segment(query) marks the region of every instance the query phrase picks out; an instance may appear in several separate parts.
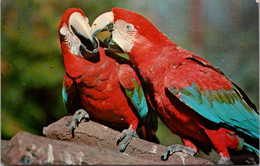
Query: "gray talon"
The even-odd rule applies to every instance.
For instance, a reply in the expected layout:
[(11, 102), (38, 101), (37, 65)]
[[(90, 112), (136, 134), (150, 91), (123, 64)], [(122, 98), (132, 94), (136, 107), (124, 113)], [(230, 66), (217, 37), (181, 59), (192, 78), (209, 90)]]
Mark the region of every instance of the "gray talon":
[(186, 154), (188, 154), (192, 156), (194, 156), (196, 153), (197, 152), (193, 149), (189, 147), (184, 146), (184, 145), (183, 145), (176, 144), (172, 145), (166, 148), (165, 152), (161, 155), (161, 160), (167, 160), (169, 156), (176, 152), (182, 152)]
[(230, 158), (228, 158), (221, 156), (221, 158), (219, 159), (217, 164), (220, 165), (233, 165), (232, 160), (231, 162)]
[(167, 150), (167, 148), (163, 155), (161, 155), (161, 160), (167, 160), (170, 155), (170, 150)]
[(72, 132), (74, 129), (75, 131), (76, 126), (77, 128), (78, 123), (82, 122), (80, 121), (84, 119), (87, 120), (89, 120), (89, 115), (84, 109), (80, 109), (78, 110), (74, 113), (74, 114), (72, 118), (71, 124), (70, 124)]
[(137, 135), (136, 131), (131, 128), (123, 130), (119, 137), (118, 136), (117, 142), (117, 146), (124, 138), (124, 140), (120, 148), (120, 152), (124, 152), (127, 146), (130, 142), (132, 138), (132, 137), (136, 137), (139, 138), (138, 133)]

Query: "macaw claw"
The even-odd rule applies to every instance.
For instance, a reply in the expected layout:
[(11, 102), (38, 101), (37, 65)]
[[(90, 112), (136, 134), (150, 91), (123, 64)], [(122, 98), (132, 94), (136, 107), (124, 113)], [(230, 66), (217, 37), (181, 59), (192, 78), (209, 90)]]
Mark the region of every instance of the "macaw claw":
[[(234, 163), (231, 163), (233, 162), (229, 159), (231, 158), (226, 158), (222, 156), (221, 157), (220, 159), (219, 159), (217, 164), (220, 165), (234, 165)], [(250, 164), (250, 163), (249, 162), (249, 164)]]
[(188, 154), (192, 156), (194, 156), (196, 153), (197, 152), (193, 149), (189, 147), (187, 147), (183, 145), (177, 144), (173, 144), (175, 145), (172, 145), (168, 147), (167, 147), (165, 151), (161, 157), (161, 160), (167, 160), (169, 156), (176, 152), (182, 152), (186, 154)]
[(118, 136), (117, 142), (117, 146), (125, 137), (125, 139), (122, 144), (120, 148), (120, 152), (124, 152), (127, 146), (130, 142), (133, 137), (135, 137), (139, 138), (139, 137), (136, 131), (131, 128), (123, 130), (119, 137)]
[(73, 116), (70, 124), (71, 129), (72, 133), (72, 135), (74, 135), (74, 131), (80, 122), (84, 119), (87, 121), (89, 120), (89, 115), (84, 109), (80, 109), (76, 111)]

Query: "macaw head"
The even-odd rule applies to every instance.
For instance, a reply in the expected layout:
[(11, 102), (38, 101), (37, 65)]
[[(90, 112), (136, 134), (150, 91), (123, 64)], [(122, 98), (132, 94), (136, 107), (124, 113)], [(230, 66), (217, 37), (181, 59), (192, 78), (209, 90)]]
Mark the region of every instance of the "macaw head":
[(98, 39), (95, 36), (93, 39), (90, 31), (90, 27), (88, 18), (86, 17), (81, 9), (77, 8), (71, 8), (66, 10), (60, 22), (59, 27), (59, 34), (62, 51), (68, 51), (72, 54), (83, 58), (90, 58), (97, 54), (99, 47)]
[(173, 43), (149, 21), (141, 15), (137, 13), (123, 9), (119, 8), (113, 8), (112, 11), (104, 13), (96, 18), (92, 25), (91, 30), (92, 36), (96, 36), (99, 32), (106, 31), (110, 31), (111, 35), (104, 40), (106, 47), (108, 47), (108, 50), (118, 53), (122, 52), (130, 54), (129, 55), (130, 60), (132, 56), (137, 56), (138, 52), (146, 53), (157, 49), (156, 47), (160, 48), (164, 45), (165, 46)]

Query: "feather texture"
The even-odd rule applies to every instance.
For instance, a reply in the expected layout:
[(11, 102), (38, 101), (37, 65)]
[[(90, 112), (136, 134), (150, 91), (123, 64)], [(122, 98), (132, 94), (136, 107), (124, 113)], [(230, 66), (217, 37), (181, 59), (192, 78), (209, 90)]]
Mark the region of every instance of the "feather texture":
[[(137, 107), (130, 103), (129, 99), (119, 81), (118, 72), (121, 65), (114, 60), (106, 55), (104, 48), (95, 45), (99, 42), (92, 42), (92, 38), (87, 38), (90, 36), (84, 36), (84, 33), (80, 33), (76, 30), (82, 30), (86, 34), (90, 34), (87, 28), (89, 28), (88, 21), (82, 10), (75, 8), (71, 8), (66, 11), (61, 19), (59, 27), (61, 47), (66, 73), (63, 80), (62, 97), (69, 113), (74, 114), (79, 109), (83, 109), (87, 111), (90, 117), (90, 119), (98, 122), (120, 131), (131, 127), (133, 130), (137, 131), (140, 137), (153, 141), (155, 137), (155, 132), (157, 129), (157, 116), (153, 114), (154, 119), (145, 121), (146, 124), (156, 124), (149, 127), (143, 127), (144, 125), (137, 110), (140, 106), (148, 108), (148, 107), (144, 101), (136, 101)], [(132, 75), (128, 75), (124, 78), (126, 79), (139, 81), (134, 71), (133, 71)], [(70, 23), (71, 22), (70, 17), (74, 12), (74, 21), (76, 26), (72, 30)], [(71, 51), (72, 47), (78, 51), (83, 56), (76, 55), (75, 51)], [(84, 50), (83, 48), (87, 49), (88, 48), (94, 49), (99, 48), (98, 52), (94, 52), (91, 50)], [(77, 40), (75, 47), (71, 46), (76, 42), (69, 41), (70, 39)], [(142, 89), (137, 86), (136, 90), (137, 92)], [(138, 98), (139, 93), (136, 98), (136, 93), (134, 93), (134, 99)], [(70, 35), (69, 39), (66, 35)], [(140, 98), (145, 100), (145, 98), (140, 97)], [(151, 111), (147, 109), (146, 111)]]
[[(218, 69), (202, 58), (197, 56), (182, 48), (172, 41), (161, 32), (148, 20), (139, 14), (124, 9), (116, 8), (112, 8), (114, 27), (112, 30), (112, 41), (120, 47), (120, 45), (127, 47), (126, 41), (134, 41), (134, 43), (129, 42), (130, 50), (125, 50), (128, 54), (129, 58), (146, 86), (144, 90), (148, 102), (156, 109), (159, 116), (172, 132), (178, 134), (184, 141), (185, 145), (192, 147), (196, 150), (196, 146), (207, 152), (214, 147), (224, 158), (230, 158), (228, 149), (241, 150), (243, 146), (251, 151), (255, 151), (259, 145), (259, 115), (254, 105), (240, 88), (231, 81)], [(134, 32), (125, 30), (127, 25), (133, 27)], [(123, 37), (124, 41), (117, 40)], [(113, 37), (117, 39), (113, 41)]]

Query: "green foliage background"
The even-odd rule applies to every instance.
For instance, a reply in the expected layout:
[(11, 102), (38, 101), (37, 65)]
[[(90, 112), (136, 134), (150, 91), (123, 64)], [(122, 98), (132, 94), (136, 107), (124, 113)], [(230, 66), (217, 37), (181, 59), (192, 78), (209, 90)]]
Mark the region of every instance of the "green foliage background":
[[(184, 48), (201, 56), (220, 69), (243, 89), (259, 109), (259, 104), (258, 100), (259, 96), (258, 89), (259, 80), (258, 71), (259, 64), (258, 57), (258, 4), (253, 0), (231, 0), (227, 1), (203, 0), (184, 0), (180, 1), (176, 0), (84, 0), (2, 0), (1, 9), (1, 93), (2, 98), (1, 111), (1, 129), (2, 139), (9, 139), (20, 130), (28, 131), (41, 136), (42, 128), (68, 114), (62, 102), (61, 93), (62, 82), (64, 71), (63, 61), (60, 48), (58, 36), (58, 27), (60, 19), (67, 8), (76, 7), (81, 8), (89, 19), (91, 24), (97, 16), (109, 10), (113, 7), (119, 7), (131, 10), (140, 13), (147, 18), (153, 23), (172, 40)], [(157, 134), (162, 144), (167, 145), (181, 141), (177, 137), (170, 133), (161, 122)], [(194, 33), (198, 33), (200, 37), (192, 37)], [(201, 6), (193, 7), (194, 3), (199, 3)], [(199, 19), (193, 16), (199, 14)]]

